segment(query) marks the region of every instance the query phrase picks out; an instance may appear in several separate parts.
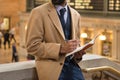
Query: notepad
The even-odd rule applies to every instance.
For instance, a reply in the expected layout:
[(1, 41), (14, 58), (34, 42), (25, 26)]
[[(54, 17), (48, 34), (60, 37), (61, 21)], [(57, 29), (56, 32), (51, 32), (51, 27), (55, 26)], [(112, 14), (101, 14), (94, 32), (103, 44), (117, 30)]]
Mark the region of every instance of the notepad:
[(94, 45), (96, 38), (101, 34), (96, 35), (90, 42), (89, 42), (82, 46), (78, 47), (73, 51), (67, 54), (66, 53), (66, 57), (71, 55), (79, 51), (88, 49), (90, 47), (93, 45)]

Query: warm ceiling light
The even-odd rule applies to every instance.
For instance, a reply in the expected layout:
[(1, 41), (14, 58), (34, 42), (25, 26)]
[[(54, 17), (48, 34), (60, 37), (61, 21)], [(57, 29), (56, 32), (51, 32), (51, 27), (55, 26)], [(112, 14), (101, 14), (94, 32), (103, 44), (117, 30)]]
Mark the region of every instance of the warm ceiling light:
[(27, 29), (27, 25), (25, 25), (25, 32)]
[(83, 38), (87, 38), (88, 37), (87, 33), (82, 33), (81, 36)]
[(104, 35), (100, 35), (99, 39), (102, 40), (106, 40), (106, 36)]

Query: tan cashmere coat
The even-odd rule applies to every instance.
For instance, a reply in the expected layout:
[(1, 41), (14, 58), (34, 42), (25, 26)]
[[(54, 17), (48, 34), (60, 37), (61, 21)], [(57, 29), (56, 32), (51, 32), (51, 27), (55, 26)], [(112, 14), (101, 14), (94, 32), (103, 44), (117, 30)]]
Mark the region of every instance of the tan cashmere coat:
[[(33, 9), (30, 16), (28, 23), (28, 27), (26, 35), (26, 46), (28, 53), (34, 55), (36, 59), (36, 68), (38, 73), (39, 79), (40, 80), (58, 80), (59, 76), (61, 72), (61, 70), (63, 66), (65, 58), (65, 55), (59, 55), (60, 47), (60, 45), (65, 43), (65, 38), (59, 18), (59, 17), (55, 8), (51, 3), (46, 3), (38, 7)], [(72, 34), (72, 39), (79, 39), (80, 35), (80, 16), (78, 12), (73, 9), (69, 6), (71, 14)]]

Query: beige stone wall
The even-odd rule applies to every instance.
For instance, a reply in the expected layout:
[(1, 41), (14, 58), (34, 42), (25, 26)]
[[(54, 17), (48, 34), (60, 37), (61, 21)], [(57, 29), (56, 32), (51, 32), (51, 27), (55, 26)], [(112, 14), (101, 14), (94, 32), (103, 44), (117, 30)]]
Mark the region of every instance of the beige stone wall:
[[(16, 29), (20, 31), (15, 31), (19, 33), (18, 34), (20, 33), (20, 35), (16, 37), (20, 38), (20, 41), (18, 41), (22, 44), (20, 45), (24, 45), (25, 41), (24, 42), (25, 36), (24, 37), (25, 33), (25, 26), (27, 21), (29, 17), (29, 13), (23, 13), (26, 12), (26, 0), (0, 0), (0, 22), (4, 16), (10, 17), (10, 26), (13, 27), (18, 26), (18, 23), (20, 23), (19, 28)], [(120, 53), (119, 55), (120, 49), (119, 51), (120, 45), (120, 36), (119, 38), (120, 32), (120, 20), (118, 19), (113, 19), (109, 18), (111, 19), (99, 18), (94, 18), (82, 17), (81, 22), (82, 20), (82, 22), (81, 26), (84, 27), (86, 27), (94, 29), (94, 31), (92, 32), (94, 35), (98, 33), (98, 31), (99, 33), (101, 29), (105, 29), (110, 30), (113, 32), (112, 49), (111, 57), (116, 59), (120, 60)], [(94, 50), (93, 48), (93, 53), (96, 53), (101, 55), (101, 45), (99, 41), (96, 41), (96, 44), (93, 46)]]
[(2, 19), (4, 17), (9, 17), (10, 19), (10, 27), (12, 27), (16, 26), (19, 21), (19, 15), (21, 12), (25, 12), (26, 8), (26, 0), (0, 0), (0, 18)]
[(21, 12), (25, 12), (26, 10), (26, 0), (18, 0), (19, 8), (19, 9)]
[[(110, 39), (111, 44), (112, 42), (111, 48), (111, 52), (109, 57), (115, 59), (119, 60), (120, 62), (120, 53), (119, 55), (120, 49), (120, 41), (119, 43), (120, 39), (120, 36), (119, 38), (120, 34), (120, 20), (119, 19), (115, 19), (111, 18), (110, 19), (104, 18), (98, 18), (86, 17), (82, 17), (81, 21), (83, 22), (81, 24), (82, 28), (87, 28), (85, 27), (90, 28), (94, 29), (93, 30), (93, 35), (95, 35), (99, 33), (101, 34), (101, 33), (105, 28), (108, 32), (109, 30), (113, 33), (111, 34), (112, 38), (111, 40), (110, 37), (106, 37)], [(95, 53), (101, 55), (103, 54), (101, 54), (102, 48), (101, 42), (98, 38), (93, 46), (93, 52), (91, 53)]]

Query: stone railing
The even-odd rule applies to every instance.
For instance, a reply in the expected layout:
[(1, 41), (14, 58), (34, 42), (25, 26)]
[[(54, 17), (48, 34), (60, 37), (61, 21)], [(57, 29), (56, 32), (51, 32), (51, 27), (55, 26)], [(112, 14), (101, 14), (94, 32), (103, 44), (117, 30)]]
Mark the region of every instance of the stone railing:
[(38, 80), (38, 79), (35, 67), (35, 62), (33, 61), (26, 61), (24, 62), (19, 62), (15, 63), (3, 64), (0, 65), (0, 80)]
[[(38, 80), (38, 78), (35, 67), (35, 61), (26, 61), (22, 62), (13, 63), (5, 64), (1, 64), (0, 67), (0, 80)], [(109, 60), (100, 56), (96, 55), (87, 54), (83, 56), (83, 59), (79, 64), (83, 70), (84, 69), (97, 67), (104, 66), (110, 66), (119, 71), (120, 71), (120, 66)], [(85, 80), (92, 80), (91, 76), (92, 76), (91, 72), (86, 73), (82, 72), (84, 73)]]

